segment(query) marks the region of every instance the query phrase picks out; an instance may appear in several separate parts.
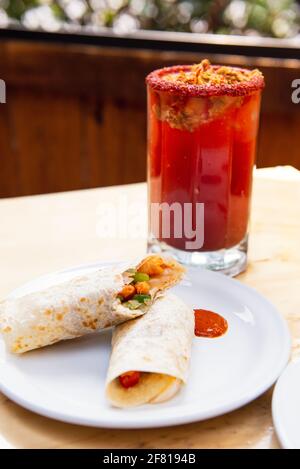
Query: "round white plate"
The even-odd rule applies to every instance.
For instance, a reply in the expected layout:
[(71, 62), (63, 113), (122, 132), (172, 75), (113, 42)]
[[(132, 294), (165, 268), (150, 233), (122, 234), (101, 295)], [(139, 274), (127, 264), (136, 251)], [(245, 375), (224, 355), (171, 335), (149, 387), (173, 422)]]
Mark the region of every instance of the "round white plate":
[(299, 429), (300, 415), (300, 360), (295, 363), (290, 363), (278, 380), (274, 390), (272, 404), (272, 411), (275, 428), (278, 438), (282, 447), (286, 449), (300, 449), (300, 433)]
[[(20, 356), (14, 356), (5, 352), (4, 345), (0, 340), (0, 381), (1, 391), (18, 404), (45, 416), (72, 423), (111, 428), (141, 428), (181, 424), (211, 418), (233, 410), (256, 398), (273, 384), (287, 363), (290, 351), (290, 338), (286, 323), (272, 305), (255, 291), (237, 281), (220, 274), (193, 268), (189, 270), (186, 280), (172, 290), (192, 307), (210, 309), (223, 315), (229, 323), (229, 330), (223, 337), (212, 339), (194, 337), (191, 365), (188, 383), (177, 396), (165, 403), (124, 410), (112, 408), (105, 400), (104, 385), (110, 352), (111, 330), (101, 333), (61, 343)], [(48, 275), (33, 281), (14, 291), (10, 297), (16, 297), (45, 287), (98, 268), (105, 264), (94, 264)]]

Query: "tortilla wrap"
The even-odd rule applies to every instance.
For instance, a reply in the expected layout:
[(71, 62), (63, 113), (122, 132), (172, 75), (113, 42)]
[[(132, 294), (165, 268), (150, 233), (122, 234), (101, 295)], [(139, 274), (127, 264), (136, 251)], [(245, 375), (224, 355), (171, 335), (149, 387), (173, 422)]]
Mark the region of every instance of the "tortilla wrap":
[[(8, 299), (0, 303), (0, 329), (9, 352), (20, 353), (52, 344), (59, 341), (78, 337), (116, 325), (144, 314), (160, 292), (180, 281), (185, 270), (175, 260), (163, 257), (168, 266), (162, 274), (151, 279), (150, 301), (133, 310), (121, 302), (118, 295), (123, 286), (130, 282), (124, 267), (111, 267), (105, 268), (40, 291), (15, 299)], [(135, 268), (149, 260), (153, 256), (146, 256)]]
[[(194, 333), (194, 311), (173, 294), (166, 294), (158, 299), (150, 308), (146, 315), (122, 324), (114, 329), (112, 341), (112, 350), (106, 383), (106, 396), (112, 405), (122, 408), (150, 403), (162, 402), (171, 398), (187, 380), (191, 351), (192, 340)], [(124, 388), (118, 377), (130, 371), (136, 371), (141, 372), (139, 382), (132, 387)]]

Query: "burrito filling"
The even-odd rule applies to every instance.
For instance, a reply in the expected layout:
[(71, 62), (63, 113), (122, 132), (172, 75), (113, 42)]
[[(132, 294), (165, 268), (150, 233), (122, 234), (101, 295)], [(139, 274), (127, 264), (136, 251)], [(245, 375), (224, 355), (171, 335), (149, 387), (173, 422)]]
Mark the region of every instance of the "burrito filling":
[[(129, 392), (133, 392), (128, 388), (132, 388), (140, 383), (143, 387), (144, 382), (148, 382), (150, 378), (151, 380), (152, 388), (147, 387), (147, 393), (143, 393), (144, 399), (146, 395), (148, 399), (144, 402), (155, 403), (159, 403), (169, 399), (175, 395), (180, 387), (180, 381), (174, 377), (156, 373), (141, 372), (135, 371), (129, 371), (119, 376), (118, 380), (123, 389)], [(158, 384), (153, 387), (153, 379)], [(152, 394), (149, 393), (151, 388)]]
[(175, 377), (161, 373), (129, 371), (122, 374), (110, 383), (110, 398), (117, 406), (122, 407), (141, 405), (148, 403), (160, 403), (170, 399), (178, 392), (182, 383), (181, 380)]
[(174, 275), (171, 264), (161, 257), (154, 255), (145, 259), (136, 269), (132, 268), (128, 269), (123, 275), (125, 282), (126, 282), (124, 286), (117, 296), (123, 306), (127, 307), (132, 310), (139, 309), (144, 306), (148, 306), (157, 290), (166, 280), (167, 282), (170, 275)]

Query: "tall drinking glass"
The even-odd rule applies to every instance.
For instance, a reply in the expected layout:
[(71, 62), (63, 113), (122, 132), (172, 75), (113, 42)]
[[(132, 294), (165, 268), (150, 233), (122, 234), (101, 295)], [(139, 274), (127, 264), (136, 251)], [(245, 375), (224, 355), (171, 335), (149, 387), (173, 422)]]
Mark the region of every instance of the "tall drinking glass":
[(234, 276), (244, 270), (247, 262), (248, 233), (253, 167), (255, 161), (256, 145), (260, 106), (261, 91), (264, 85), (264, 79), (260, 72), (231, 67), (211, 66), (207, 60), (196, 66), (175, 66), (154, 71), (147, 77), (148, 101), (148, 182), (149, 204), (149, 234), (148, 247), (151, 252), (167, 252), (173, 254), (182, 263), (201, 266)]

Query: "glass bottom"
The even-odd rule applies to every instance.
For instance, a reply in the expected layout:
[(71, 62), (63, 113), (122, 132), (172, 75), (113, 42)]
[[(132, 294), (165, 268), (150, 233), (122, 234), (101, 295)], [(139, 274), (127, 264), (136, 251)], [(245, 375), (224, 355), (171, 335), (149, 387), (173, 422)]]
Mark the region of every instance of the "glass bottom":
[(235, 276), (242, 272), (246, 269), (247, 263), (248, 235), (243, 239), (239, 244), (227, 249), (223, 249), (215, 251), (206, 251), (202, 252), (194, 251), (183, 251), (168, 245), (164, 242), (161, 242), (154, 238), (150, 238), (148, 241), (148, 252), (153, 253), (165, 253), (171, 255), (182, 264), (189, 266), (197, 266), (222, 273), (229, 276)]

